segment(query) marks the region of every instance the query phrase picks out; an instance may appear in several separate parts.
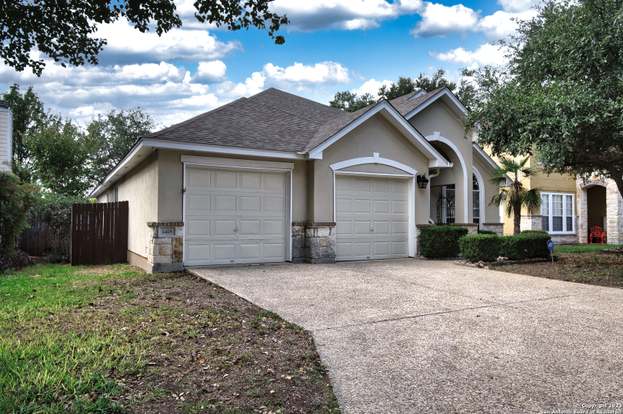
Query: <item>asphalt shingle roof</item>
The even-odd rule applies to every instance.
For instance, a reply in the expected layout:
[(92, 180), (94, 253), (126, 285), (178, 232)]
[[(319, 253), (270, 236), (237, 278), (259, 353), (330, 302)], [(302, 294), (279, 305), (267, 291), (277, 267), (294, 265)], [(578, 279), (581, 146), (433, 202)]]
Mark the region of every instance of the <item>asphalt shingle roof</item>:
[[(372, 105), (355, 112), (347, 112), (273, 88), (271, 88), (248, 98), (241, 98), (230, 103), (180, 123), (151, 134), (145, 137), (177, 142), (293, 152), (304, 152), (316, 146), (372, 108)], [(397, 98), (389, 102), (403, 115), (419, 105), (439, 90), (419, 95), (415, 92)]]

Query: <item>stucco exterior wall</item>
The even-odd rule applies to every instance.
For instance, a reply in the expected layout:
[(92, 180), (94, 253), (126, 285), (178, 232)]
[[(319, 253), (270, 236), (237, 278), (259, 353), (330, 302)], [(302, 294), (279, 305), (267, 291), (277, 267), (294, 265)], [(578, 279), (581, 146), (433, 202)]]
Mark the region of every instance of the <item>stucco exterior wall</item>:
[[(466, 136), (463, 120), (445, 104), (442, 100), (438, 100), (409, 120), (412, 125), (432, 142), (439, 142), (448, 141), (455, 147), (451, 151), (443, 150), (454, 164), (453, 171), (456, 187), (456, 223), (472, 223), (472, 215), (472, 140)], [(451, 152), (458, 152), (465, 165), (465, 169)], [(436, 179), (436, 183), (442, 183), (444, 172)], [(465, 195), (467, 191), (467, 216), (465, 216)], [(445, 142), (439, 148), (445, 148), (449, 144)], [(464, 168), (466, 172), (466, 181), (464, 173)]]
[(117, 201), (129, 201), (128, 250), (143, 257), (148, 257), (148, 240), (151, 234), (146, 222), (156, 221), (158, 216), (158, 161), (157, 156), (155, 153), (134, 169), (117, 183), (118, 193), (118, 197)]
[(493, 174), (491, 167), (483, 161), (481, 159), (477, 154), (473, 154), (473, 164), (483, 177), (485, 193), (484, 196), (484, 206), (481, 205), (481, 209), (485, 207), (485, 223), (501, 223), (499, 206), (491, 204), (492, 197), (499, 192), (499, 186), (491, 181)]
[[(362, 157), (371, 157), (375, 153), (379, 153), (380, 157), (397, 161), (407, 165), (424, 175), (428, 173), (428, 161), (424, 155), (381, 115), (377, 114), (366, 123), (355, 129), (336, 143), (324, 151), (323, 159), (313, 161), (313, 192), (314, 196), (311, 215), (315, 222), (334, 222), (333, 211), (333, 173), (329, 165), (342, 161)], [(424, 224), (428, 222), (429, 208), (427, 190), (416, 189), (415, 203), (416, 213), (416, 223)], [(372, 165), (357, 166), (358, 171), (379, 173), (379, 166)]]

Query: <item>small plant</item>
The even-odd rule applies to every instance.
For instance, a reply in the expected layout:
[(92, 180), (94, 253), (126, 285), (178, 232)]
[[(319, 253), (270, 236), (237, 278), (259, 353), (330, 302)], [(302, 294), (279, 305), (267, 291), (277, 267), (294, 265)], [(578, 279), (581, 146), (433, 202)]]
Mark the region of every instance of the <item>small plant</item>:
[(545, 231), (525, 231), (517, 235), (502, 237), (502, 255), (512, 260), (517, 260), (535, 258), (548, 258), (550, 255), (547, 244), (551, 237)]
[(421, 255), (428, 258), (447, 258), (458, 257), (460, 251), (459, 244), (459, 239), (467, 234), (468, 230), (464, 227), (443, 225), (422, 227), (418, 239), (418, 243)]
[(471, 234), (461, 238), (459, 241), (461, 256), (471, 262), (483, 261), (488, 262), (495, 261), (500, 254), (501, 244), (501, 238), (494, 234)]

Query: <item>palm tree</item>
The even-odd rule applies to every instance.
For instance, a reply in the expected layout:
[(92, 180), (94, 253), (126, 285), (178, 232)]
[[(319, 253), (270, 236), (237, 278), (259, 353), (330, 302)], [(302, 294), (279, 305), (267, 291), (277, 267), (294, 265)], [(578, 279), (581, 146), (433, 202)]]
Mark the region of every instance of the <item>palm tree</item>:
[(526, 165), (530, 157), (527, 157), (522, 160), (517, 160), (509, 158), (502, 158), (500, 161), (501, 166), (495, 171), (492, 181), (498, 184), (509, 181), (511, 183), (500, 189), (500, 192), (492, 197), (491, 204), (499, 205), (505, 202), (505, 207), (506, 215), (513, 217), (514, 228), (513, 233), (518, 235), (520, 232), (521, 208), (525, 206), (530, 213), (540, 207), (541, 200), (538, 188), (527, 190), (520, 181), (522, 177), (528, 177), (534, 175), (535, 171)]

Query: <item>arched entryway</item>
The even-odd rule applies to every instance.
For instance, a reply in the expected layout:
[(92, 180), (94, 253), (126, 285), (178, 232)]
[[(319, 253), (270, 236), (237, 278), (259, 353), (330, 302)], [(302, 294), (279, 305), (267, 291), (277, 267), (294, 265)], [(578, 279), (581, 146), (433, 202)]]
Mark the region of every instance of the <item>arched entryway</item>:
[(454, 143), (442, 137), (436, 135), (427, 137), (431, 142), (437, 151), (443, 155), (448, 161), (452, 163), (452, 167), (440, 169), (436, 174), (430, 176), (430, 217), (432, 221), (438, 224), (469, 223), (469, 211), (470, 206), (469, 197), (470, 193), (469, 189), (472, 182), (472, 176), (468, 171), (468, 167), (459, 150)]

